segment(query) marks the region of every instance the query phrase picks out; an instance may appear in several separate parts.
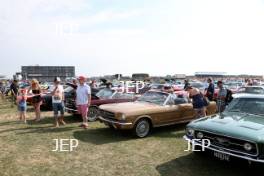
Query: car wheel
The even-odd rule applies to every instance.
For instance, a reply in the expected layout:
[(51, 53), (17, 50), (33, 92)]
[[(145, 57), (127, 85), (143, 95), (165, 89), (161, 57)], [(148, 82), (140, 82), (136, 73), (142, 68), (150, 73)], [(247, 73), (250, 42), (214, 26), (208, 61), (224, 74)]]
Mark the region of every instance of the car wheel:
[(142, 138), (146, 137), (149, 133), (150, 132), (150, 128), (151, 128), (149, 120), (145, 119), (140, 119), (142, 120), (139, 120), (136, 124), (134, 128), (134, 132), (136, 136)]
[(95, 106), (92, 106), (90, 107), (89, 108), (88, 120), (91, 122), (92, 122), (96, 121), (98, 118), (98, 108)]

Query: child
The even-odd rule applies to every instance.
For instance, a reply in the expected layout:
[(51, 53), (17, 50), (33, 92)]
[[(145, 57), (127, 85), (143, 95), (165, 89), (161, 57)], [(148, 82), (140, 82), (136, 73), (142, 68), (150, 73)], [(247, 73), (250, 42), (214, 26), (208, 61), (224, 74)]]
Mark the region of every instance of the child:
[(26, 118), (27, 102), (27, 93), (26, 89), (21, 89), (19, 95), (17, 97), (17, 102), (19, 114), (19, 117), (20, 121), (24, 121), (25, 124), (26, 122)]

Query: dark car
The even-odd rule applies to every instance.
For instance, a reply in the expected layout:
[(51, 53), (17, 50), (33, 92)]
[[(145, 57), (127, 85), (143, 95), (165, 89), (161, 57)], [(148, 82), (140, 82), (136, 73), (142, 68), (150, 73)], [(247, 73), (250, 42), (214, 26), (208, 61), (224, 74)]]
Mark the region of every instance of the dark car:
[[(89, 121), (96, 121), (98, 118), (99, 110), (99, 106), (104, 104), (108, 104), (126, 102), (130, 102), (135, 101), (137, 97), (133, 94), (129, 93), (123, 93), (107, 88), (102, 88), (104, 89), (100, 89), (98, 92), (94, 94), (92, 92), (92, 97), (91, 104), (89, 108), (89, 110), (88, 117)], [(76, 114), (78, 115), (77, 106), (76, 108), (75, 95), (74, 97), (73, 93), (67, 93), (65, 100), (65, 107), (67, 112), (69, 113)]]
[[(187, 125), (185, 138), (192, 143), (193, 147), (199, 149), (202, 147), (213, 156), (218, 158), (222, 160), (231, 160), (235, 158), (243, 159), (252, 162), (257, 162), (264, 163), (264, 140), (263, 136), (264, 132), (264, 95), (252, 94), (240, 94), (235, 97), (228, 107), (222, 114), (214, 115), (199, 119), (193, 121)], [(205, 144), (203, 141), (207, 141), (205, 146), (201, 144)]]

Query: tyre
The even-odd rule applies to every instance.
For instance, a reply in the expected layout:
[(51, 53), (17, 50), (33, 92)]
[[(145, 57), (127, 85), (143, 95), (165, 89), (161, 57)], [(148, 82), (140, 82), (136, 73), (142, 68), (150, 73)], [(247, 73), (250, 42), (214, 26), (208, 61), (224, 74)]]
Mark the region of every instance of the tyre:
[(145, 119), (140, 119), (136, 124), (134, 128), (134, 133), (137, 137), (142, 138), (146, 137), (150, 132), (151, 126), (150, 121), (148, 119), (144, 118)]
[(97, 107), (95, 106), (92, 106), (90, 107), (89, 108), (88, 120), (91, 122), (97, 121), (96, 120), (98, 119), (98, 115), (99, 111)]

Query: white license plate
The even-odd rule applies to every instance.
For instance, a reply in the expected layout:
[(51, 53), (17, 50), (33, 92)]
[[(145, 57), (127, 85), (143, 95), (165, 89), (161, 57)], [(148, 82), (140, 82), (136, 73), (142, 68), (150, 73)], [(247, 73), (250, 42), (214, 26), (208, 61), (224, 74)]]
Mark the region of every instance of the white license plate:
[(225, 154), (218, 152), (214, 152), (214, 157), (215, 157), (221, 160), (229, 161), (230, 159), (230, 155)]

